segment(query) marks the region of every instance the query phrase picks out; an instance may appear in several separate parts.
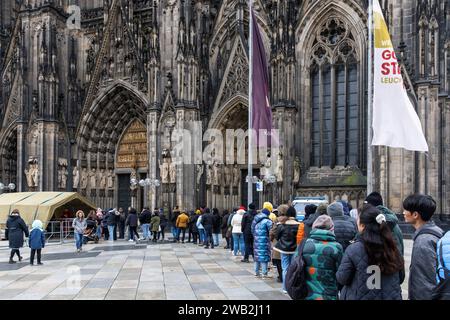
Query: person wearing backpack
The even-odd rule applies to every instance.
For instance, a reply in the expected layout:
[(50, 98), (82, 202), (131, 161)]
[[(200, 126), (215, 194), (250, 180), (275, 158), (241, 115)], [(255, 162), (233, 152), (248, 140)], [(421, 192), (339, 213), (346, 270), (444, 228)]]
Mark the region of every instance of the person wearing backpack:
[[(341, 245), (337, 241), (333, 231), (334, 227), (333, 221), (328, 215), (321, 215), (313, 223), (309, 238), (303, 241), (302, 256), (304, 260), (305, 282), (307, 291), (304, 300), (337, 300), (338, 296), (338, 284), (335, 275), (337, 271), (343, 255), (343, 250)], [(293, 259), (299, 259), (297, 250)]]
[(438, 263), (437, 274), (437, 285), (434, 290), (432, 294), (432, 300), (450, 300), (450, 230), (438, 241), (437, 248), (437, 259)]
[(382, 214), (380, 210), (369, 204), (365, 204), (361, 210), (358, 222), (358, 226), (359, 234), (355, 242), (349, 245), (345, 252), (340, 265), (336, 274), (337, 281), (343, 286), (340, 297), (341, 300), (402, 300), (402, 292), (401, 285), (405, 278), (404, 265), (404, 260), (397, 247), (391, 230), (387, 223), (386, 217)]
[(276, 238), (277, 242), (274, 248), (274, 251), (280, 252), (281, 256), (282, 272), (282, 289), (283, 293), (288, 294), (285, 285), (285, 280), (286, 274), (292, 259), (297, 250), (297, 236), (300, 224), (300, 223), (296, 221), (296, 211), (294, 207), (289, 207), (286, 213), (288, 219), (283, 223), (277, 225)]
[(431, 196), (420, 194), (409, 195), (403, 202), (404, 214), (405, 221), (413, 226), (416, 230), (413, 236), (413, 246), (412, 250), (409, 277), (408, 291), (410, 300), (431, 300), (433, 290), (436, 286), (437, 254), (437, 243), (443, 235), (443, 230), (436, 225), (431, 219), (436, 209), (436, 202)]
[(269, 236), (269, 233), (272, 227), (273, 223), (269, 218), (271, 212), (267, 209), (263, 209), (262, 212), (256, 215), (252, 223), (252, 232), (254, 240), (254, 250), (255, 272), (255, 277), (260, 277), (261, 275), (260, 269), (262, 269), (262, 277), (263, 279), (268, 277), (268, 264), (271, 259), (271, 244)]

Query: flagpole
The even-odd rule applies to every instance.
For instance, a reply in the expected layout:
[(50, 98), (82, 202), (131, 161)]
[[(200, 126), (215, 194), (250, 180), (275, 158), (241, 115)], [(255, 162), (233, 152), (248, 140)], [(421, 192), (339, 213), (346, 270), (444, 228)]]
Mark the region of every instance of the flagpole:
[(249, 0), (249, 85), (248, 100), (249, 104), (248, 109), (249, 109), (248, 118), (248, 201), (247, 206), (253, 202), (253, 183), (252, 150), (252, 145), (253, 141), (252, 132), (253, 134), (252, 127), (253, 101), (252, 97), (253, 89), (253, 52), (253, 29), (252, 6), (252, 1), (254, 0)]
[(367, 190), (367, 194), (370, 194), (373, 190), (373, 152), (371, 144), (372, 142), (372, 128), (373, 106), (373, 65), (373, 0), (369, 0), (368, 13), (368, 106), (367, 129)]

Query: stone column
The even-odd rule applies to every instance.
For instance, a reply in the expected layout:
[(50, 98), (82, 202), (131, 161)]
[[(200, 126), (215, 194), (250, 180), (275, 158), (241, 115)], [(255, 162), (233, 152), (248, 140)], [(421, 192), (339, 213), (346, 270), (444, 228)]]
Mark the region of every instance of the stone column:
[(26, 137), (27, 127), (26, 123), (19, 123), (17, 126), (17, 185), (16, 187), (18, 192), (22, 192), (26, 190), (26, 180), (24, 175), (24, 171), (26, 167), (26, 142), (27, 144)]
[[(156, 110), (151, 110), (147, 117), (147, 122), (148, 158), (148, 177), (153, 180), (157, 179), (160, 180), (160, 177), (158, 173), (159, 165), (158, 167), (158, 162), (160, 151), (158, 148), (158, 126), (159, 112)], [(158, 188), (154, 187), (150, 187), (148, 192), (150, 209), (154, 209), (157, 205), (162, 207), (162, 203), (158, 203), (158, 193), (162, 191), (162, 186)]]

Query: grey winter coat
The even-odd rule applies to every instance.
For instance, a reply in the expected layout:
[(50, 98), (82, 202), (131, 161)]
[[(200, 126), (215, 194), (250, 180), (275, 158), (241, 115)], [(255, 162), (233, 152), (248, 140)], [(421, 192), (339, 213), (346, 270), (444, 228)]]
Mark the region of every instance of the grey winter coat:
[(74, 228), (76, 233), (80, 234), (84, 234), (85, 228), (86, 230), (87, 224), (86, 219), (84, 219), (81, 221), (80, 222), (79, 218), (75, 218), (73, 221), (72, 227)]
[(436, 279), (437, 257), (436, 250), (438, 241), (444, 234), (441, 228), (437, 227), (434, 222), (430, 221), (416, 231), (413, 236), (413, 246), (411, 258), (411, 262), (409, 276), (408, 291), (410, 300), (431, 300), (432, 291), (436, 285)]
[(354, 219), (348, 216), (341, 215), (335, 214), (330, 214), (334, 224), (334, 231), (336, 238), (337, 242), (338, 242), (342, 245), (344, 252), (349, 245), (350, 245), (350, 241), (354, 239), (358, 231)]
[(369, 277), (373, 276), (373, 272), (368, 272), (368, 256), (365, 249), (364, 244), (361, 240), (358, 240), (349, 246), (346, 251), (336, 274), (337, 281), (344, 286), (341, 291), (340, 300), (402, 300), (402, 296), (401, 283), (404, 281), (405, 275), (404, 271), (389, 275), (381, 274), (380, 289), (371, 289), (367, 286), (367, 282), (371, 284), (375, 283)]
[(24, 239), (24, 235), (29, 238), (29, 233), (28, 228), (25, 223), (23, 219), (18, 215), (9, 215), (6, 225), (6, 237), (9, 241), (9, 248), (14, 249), (18, 249), (23, 247)]

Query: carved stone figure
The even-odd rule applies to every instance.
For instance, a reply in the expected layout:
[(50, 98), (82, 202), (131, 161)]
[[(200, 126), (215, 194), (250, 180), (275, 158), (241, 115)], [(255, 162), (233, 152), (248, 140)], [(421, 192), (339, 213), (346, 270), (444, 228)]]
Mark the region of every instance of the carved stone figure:
[(283, 156), (281, 152), (280, 152), (278, 156), (276, 167), (276, 172), (277, 182), (282, 182), (283, 180), (283, 168), (284, 170)]
[(204, 166), (201, 164), (197, 164), (197, 185), (200, 185), (201, 179), (202, 175), (203, 177), (204, 170)]
[(58, 184), (59, 188), (64, 189), (66, 189), (67, 185), (67, 180), (68, 172), (67, 167), (63, 166), (62, 165), (58, 171)]
[(233, 186), (239, 186), (241, 177), (240, 178), (240, 173), (239, 169), (237, 165), (235, 165), (233, 169)]
[(39, 171), (38, 166), (37, 159), (31, 157), (28, 163), (29, 163), (29, 168), (24, 170), (27, 179), (27, 183), (28, 187), (33, 188), (38, 186), (38, 181)]
[(160, 171), (161, 181), (164, 185), (165, 184), (169, 183), (169, 164), (167, 159), (164, 159), (162, 164), (160, 161)]
[(169, 165), (170, 175), (170, 183), (176, 183), (176, 165), (175, 163), (171, 161)]
[(83, 168), (81, 174), (81, 181), (80, 185), (81, 189), (86, 189), (88, 184), (88, 175), (87, 168)]
[(300, 178), (301, 170), (301, 166), (299, 157), (295, 157), (294, 164), (294, 170), (293, 179), (293, 183), (297, 184), (299, 182)]
[(261, 167), (261, 173), (264, 177), (269, 176), (272, 174), (272, 160), (270, 154), (268, 154), (267, 157), (267, 159), (263, 167), (262, 169)]
[(207, 173), (206, 178), (206, 183), (207, 185), (211, 185), (212, 181), (212, 170), (211, 165), (209, 165), (207, 166), (206, 175)]
[(232, 181), (232, 177), (231, 176), (232, 174), (231, 169), (230, 167), (225, 165), (224, 168), (224, 175), (225, 185), (229, 186), (230, 185)]
[(114, 174), (112, 169), (110, 169), (107, 175), (107, 188), (109, 189), (113, 189), (114, 187)]
[(214, 166), (213, 184), (216, 185), (220, 185), (222, 178), (222, 174), (221, 165), (218, 163), (217, 162)]
[(100, 180), (99, 178), (99, 185), (100, 189), (106, 189), (107, 185), (107, 175), (105, 174), (105, 170), (103, 169), (101, 169), (99, 176)]
[(79, 171), (77, 166), (75, 166), (73, 170), (73, 187), (74, 189), (78, 188), (78, 185), (80, 180), (80, 176)]
[(89, 178), (90, 188), (92, 189), (96, 189), (97, 185), (97, 176), (96, 169), (94, 168), (92, 168), (89, 174)]

